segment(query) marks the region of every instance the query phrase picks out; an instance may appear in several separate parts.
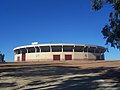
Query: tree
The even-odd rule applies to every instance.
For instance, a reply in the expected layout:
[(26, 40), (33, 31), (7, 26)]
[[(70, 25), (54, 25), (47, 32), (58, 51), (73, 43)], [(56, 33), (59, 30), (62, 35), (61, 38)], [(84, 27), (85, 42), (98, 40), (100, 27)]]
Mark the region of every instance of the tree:
[(0, 51), (0, 62), (5, 62), (4, 58), (5, 56), (3, 53), (2, 55)]
[(111, 44), (111, 47), (115, 47), (119, 49), (120, 49), (120, 0), (92, 0), (92, 10), (96, 10), (94, 11), (99, 10), (106, 4), (109, 4), (113, 6), (113, 11), (110, 12), (109, 17), (109, 23), (107, 24), (103, 27), (102, 31), (101, 31), (104, 37), (105, 40), (106, 38), (106, 44)]

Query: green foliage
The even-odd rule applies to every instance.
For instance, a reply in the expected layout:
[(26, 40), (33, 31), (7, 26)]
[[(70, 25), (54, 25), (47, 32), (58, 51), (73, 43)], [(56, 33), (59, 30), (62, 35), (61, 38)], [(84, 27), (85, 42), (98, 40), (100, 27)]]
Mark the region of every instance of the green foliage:
[(0, 62), (5, 62), (4, 58), (6, 56), (0, 52)]
[(106, 4), (111, 4), (113, 6), (113, 10), (114, 11), (110, 12), (109, 17), (109, 23), (104, 26), (101, 32), (102, 32), (103, 35), (106, 40), (106, 44), (110, 43), (111, 45), (111, 47), (116, 47), (120, 49), (120, 0), (92, 0), (92, 10), (96, 10), (94, 11), (99, 10)]

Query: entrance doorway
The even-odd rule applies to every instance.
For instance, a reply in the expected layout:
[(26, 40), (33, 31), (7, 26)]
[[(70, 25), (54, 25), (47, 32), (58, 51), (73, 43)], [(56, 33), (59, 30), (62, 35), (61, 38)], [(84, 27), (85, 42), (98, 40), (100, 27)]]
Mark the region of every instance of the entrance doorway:
[(53, 55), (53, 60), (60, 60), (60, 55)]
[(65, 55), (65, 60), (72, 60), (72, 55)]
[(22, 53), (22, 61), (25, 61), (26, 59), (26, 54), (24, 53)]

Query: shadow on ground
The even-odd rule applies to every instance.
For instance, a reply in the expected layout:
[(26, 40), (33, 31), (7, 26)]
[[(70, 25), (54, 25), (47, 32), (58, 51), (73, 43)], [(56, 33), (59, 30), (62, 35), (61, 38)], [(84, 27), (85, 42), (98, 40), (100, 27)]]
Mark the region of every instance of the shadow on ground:
[[(109, 68), (105, 67), (101, 67), (92, 69), (83, 69), (76, 67), (69, 67), (59, 66), (41, 65), (30, 65), (26, 67), (13, 68), (5, 69), (0, 69), (1, 78), (2, 82), (0, 82), (0, 87), (3, 90), (9, 87), (9, 88), (11, 87), (13, 88), (9, 90), (20, 90), (18, 89), (27, 90), (92, 90), (99, 89), (99, 88), (103, 90), (104, 89), (109, 88), (115, 88), (115, 90), (120, 90), (120, 84), (119, 86), (120, 78), (120, 69), (116, 69), (113, 67)], [(29, 82), (23, 85), (19, 86), (21, 84), (18, 84), (17, 79), (20, 83), (20, 79), (28, 80)], [(7, 82), (7, 79), (11, 80), (11, 82)], [(107, 82), (107, 80), (112, 80), (114, 81)], [(14, 80), (12, 82), (12, 79), (16, 79)], [(111, 90), (113, 89), (109, 89)], [(11, 78), (8, 78), (9, 77)]]

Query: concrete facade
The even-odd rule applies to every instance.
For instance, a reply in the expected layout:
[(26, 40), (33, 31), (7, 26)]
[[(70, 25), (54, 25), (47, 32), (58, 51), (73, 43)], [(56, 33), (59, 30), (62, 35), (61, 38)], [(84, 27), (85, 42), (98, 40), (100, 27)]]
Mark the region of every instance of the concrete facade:
[(92, 45), (75, 44), (31, 44), (33, 45), (29, 45), (17, 47), (13, 49), (15, 53), (14, 57), (14, 61), (17, 62), (21, 62), (25, 61), (23, 62), (38, 61), (52, 61), (57, 60), (61, 61), (72, 60), (104, 60), (104, 53), (106, 50), (104, 47)]

